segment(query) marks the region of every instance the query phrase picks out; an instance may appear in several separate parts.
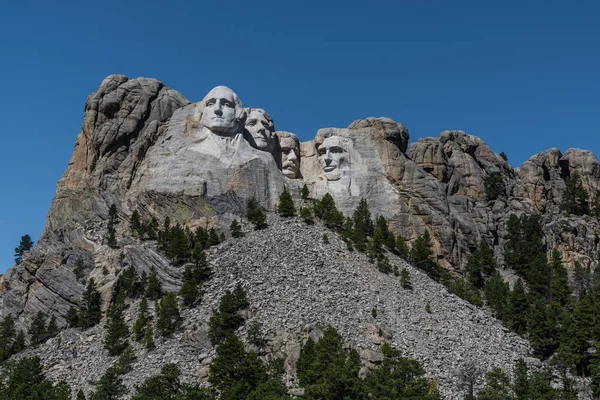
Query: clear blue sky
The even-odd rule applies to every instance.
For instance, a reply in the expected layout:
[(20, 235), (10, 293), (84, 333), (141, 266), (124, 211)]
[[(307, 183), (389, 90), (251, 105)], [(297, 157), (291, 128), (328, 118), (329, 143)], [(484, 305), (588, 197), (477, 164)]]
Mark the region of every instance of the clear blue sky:
[(82, 119), (85, 99), (107, 75), (115, 73), (156, 78), (185, 95), (191, 101), (199, 101), (210, 88), (223, 84), (235, 89), (246, 106), (263, 107), (274, 117), (276, 129), (296, 132), (302, 140), (312, 139), (319, 127), (344, 127), (356, 119), (371, 116), (388, 116), (407, 125), (412, 139), (437, 135), (445, 129), (461, 129), (483, 138), (496, 152), (505, 151), (515, 167), (533, 154), (551, 148), (581, 147), (599, 153), (600, 79), (600, 2), (586, 1), (348, 1), (139, 1), (4, 1), (0, 6), (0, 74), (3, 94), (0, 98), (1, 133), (0, 164), (0, 272), (13, 265), (13, 250), (25, 232), (38, 241), (58, 180), (66, 168)]

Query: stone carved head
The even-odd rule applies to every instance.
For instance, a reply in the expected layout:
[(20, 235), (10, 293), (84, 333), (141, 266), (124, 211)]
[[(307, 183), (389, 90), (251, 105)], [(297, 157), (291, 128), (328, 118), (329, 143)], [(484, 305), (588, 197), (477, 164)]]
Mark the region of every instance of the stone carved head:
[(241, 133), (246, 116), (243, 106), (237, 94), (227, 87), (223, 86), (217, 86), (208, 93), (200, 103), (200, 121), (204, 128), (219, 136), (232, 136)]
[(277, 139), (275, 132), (274, 124), (272, 118), (263, 109), (255, 108), (246, 108), (245, 110), (247, 117), (245, 124), (245, 128), (247, 132), (246, 138), (252, 146), (260, 150), (273, 153), (277, 144)]
[(300, 145), (298, 137), (294, 134), (289, 132), (279, 131), (276, 133), (279, 138), (279, 144), (281, 151), (282, 172), (287, 178), (294, 179), (298, 177), (300, 165)]
[(342, 176), (342, 171), (349, 169), (348, 158), (348, 150), (344, 138), (337, 136), (331, 136), (324, 139), (317, 149), (320, 164), (328, 181), (338, 181)]

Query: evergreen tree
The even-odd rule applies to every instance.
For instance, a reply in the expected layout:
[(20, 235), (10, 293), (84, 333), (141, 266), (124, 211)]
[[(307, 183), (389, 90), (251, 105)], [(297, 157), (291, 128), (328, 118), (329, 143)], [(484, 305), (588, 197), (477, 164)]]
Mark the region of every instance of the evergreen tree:
[(485, 240), (481, 240), (476, 251), (471, 254), (468, 258), (467, 266), (466, 266), (469, 282), (478, 289), (483, 289), (486, 276), (490, 276), (496, 268), (496, 264), (493, 252)]
[[(361, 366), (358, 354), (355, 350), (349, 351), (343, 350), (343, 340), (333, 327), (328, 327), (325, 331), (323, 336), (314, 346), (308, 342), (302, 349), (297, 364), (297, 371), (300, 383), (305, 389), (305, 396), (310, 399), (358, 399), (363, 397), (362, 383), (358, 375)], [(306, 349), (306, 346), (311, 346), (314, 350)]]
[(79, 317), (77, 309), (75, 307), (71, 306), (69, 309), (65, 318), (69, 327), (78, 327), (79, 325)]
[(580, 298), (584, 296), (587, 288), (591, 281), (591, 277), (590, 272), (588, 267), (583, 267), (579, 261), (575, 261), (574, 265), (573, 282), (574, 287), (578, 297)]
[(406, 289), (412, 289), (412, 284), (409, 271), (405, 268), (404, 267), (400, 273), (400, 282), (402, 287)]
[(550, 308), (546, 303), (545, 299), (538, 295), (533, 295), (530, 301), (530, 305), (528, 313), (527, 324), (528, 336), (533, 348), (537, 355), (544, 359), (553, 354), (557, 349), (559, 345), (559, 333), (556, 310)]
[(278, 213), (283, 217), (292, 217), (296, 215), (296, 211), (293, 200), (290, 194), (284, 186), (284, 190), (279, 198), (278, 209)]
[(108, 368), (104, 374), (100, 378), (96, 384), (96, 390), (90, 394), (90, 400), (120, 400), (127, 390), (123, 383), (121, 376), (121, 371), (115, 365)]
[(504, 161), (508, 161), (508, 158), (506, 154), (504, 153), (506, 152), (500, 152), (499, 155)]
[(527, 365), (521, 357), (517, 362), (515, 366), (514, 373), (514, 379), (513, 390), (516, 396), (516, 400), (530, 400), (531, 398)]
[(214, 227), (209, 230), (209, 234), (208, 239), (206, 246), (207, 248), (210, 247), (220, 244), (220, 239), (218, 234)]
[(159, 299), (162, 295), (162, 286), (158, 278), (156, 270), (153, 266), (150, 273), (148, 277), (148, 281), (145, 293), (145, 296), (150, 300), (154, 300)]
[(484, 178), (484, 185), (487, 199), (492, 201), (495, 200), (501, 196), (506, 196), (506, 186), (503, 179), (501, 172), (493, 172)]
[(78, 280), (84, 277), (84, 261), (83, 259), (80, 255), (75, 262), (75, 267), (73, 271), (75, 275)]
[(388, 257), (384, 257), (377, 262), (377, 267), (380, 272), (387, 274), (391, 272), (392, 272), (393, 268), (389, 261)]
[(479, 393), (477, 399), (480, 400), (500, 400), (511, 399), (510, 393), (511, 389), (509, 379), (505, 372), (500, 368), (495, 368), (486, 374), (485, 380), (486, 382), (485, 386)]
[(163, 336), (169, 336), (181, 328), (181, 318), (176, 295), (170, 292), (161, 299), (156, 308), (156, 317), (157, 315), (156, 325), (157, 331)]
[(46, 335), (49, 338), (53, 337), (57, 335), (59, 330), (57, 324), (56, 317), (53, 313), (48, 324)]
[(343, 215), (337, 208), (334, 200), (332, 196), (328, 193), (326, 193), (321, 200), (313, 203), (313, 209), (314, 215), (322, 220), (327, 226), (331, 228), (340, 229), (344, 223), (344, 219)]
[(259, 204), (254, 198), (253, 198), (248, 201), (247, 205), (247, 209), (246, 216), (249, 221), (255, 225), (255, 230), (259, 230), (267, 228), (266, 216)]
[(566, 213), (574, 215), (582, 215), (589, 214), (588, 194), (583, 186), (579, 173), (575, 172), (566, 179), (566, 186), (563, 192), (562, 204), (561, 205)]
[(230, 233), (233, 238), (238, 238), (244, 236), (244, 235), (241, 229), (241, 225), (239, 224), (237, 220), (233, 220), (231, 224), (230, 225)]
[(507, 320), (509, 296), (510, 290), (508, 284), (503, 280), (498, 272), (494, 271), (489, 279), (486, 283), (484, 289), (484, 293), (487, 304), (493, 309), (497, 318), (505, 322)]
[(153, 349), (155, 346), (153, 331), (151, 324), (148, 324), (145, 331), (143, 342), (147, 349)]
[(142, 226), (143, 226), (141, 220), (139, 212), (136, 210), (134, 210), (131, 217), (130, 222), (130, 228), (133, 235), (137, 235), (138, 237), (142, 238), (143, 233)]
[(527, 319), (529, 304), (522, 281), (519, 279), (516, 283), (512, 292), (510, 293), (507, 314), (510, 327), (516, 332), (521, 335), (525, 334), (527, 330)]
[(308, 207), (302, 207), (300, 210), (300, 216), (305, 223), (311, 226), (314, 222), (313, 216), (310, 208)]
[(178, 397), (183, 394), (184, 390), (179, 378), (181, 373), (178, 366), (169, 362), (168, 364), (163, 365), (160, 375), (151, 377), (145, 380), (141, 385), (136, 388), (137, 393), (132, 398), (132, 400), (151, 400), (174, 399), (182, 399), (182, 397)]
[(308, 200), (309, 192), (309, 190), (306, 184), (305, 183), (301, 189), (301, 197), (304, 201)]
[(565, 306), (571, 295), (571, 289), (569, 285), (567, 270), (562, 263), (560, 252), (555, 248), (552, 253), (552, 257), (550, 266), (551, 274), (551, 288), (550, 292), (552, 301), (554, 301), (563, 306)]
[(106, 327), (107, 333), (104, 342), (104, 346), (108, 351), (111, 356), (116, 356), (121, 354), (128, 345), (126, 338), (129, 333), (129, 329), (125, 323), (123, 315), (123, 304), (119, 302), (111, 304), (111, 305), (108, 311), (108, 319)]
[(213, 344), (217, 344), (227, 337), (228, 334), (233, 334), (234, 331), (241, 326), (244, 320), (238, 313), (239, 310), (247, 308), (249, 305), (245, 293), (239, 284), (234, 291), (226, 291), (221, 298), (218, 310), (214, 310), (209, 322), (209, 338)]
[(79, 316), (79, 323), (82, 328), (85, 329), (89, 328), (99, 323), (101, 318), (101, 297), (100, 293), (97, 289), (94, 278), (90, 278), (87, 286), (82, 298), (82, 305)]
[(184, 229), (183, 229), (178, 222), (170, 231), (168, 235), (167, 249), (166, 253), (173, 263), (177, 265), (180, 265), (188, 259), (189, 253), (188, 238)]
[(145, 333), (145, 329), (148, 324), (149, 320), (148, 309), (148, 303), (145, 297), (142, 297), (140, 304), (138, 313), (138, 317), (135, 322), (133, 326), (133, 332), (135, 340), (139, 342), (143, 339)]
[(384, 356), (381, 367), (375, 370), (366, 377), (364, 381), (369, 398), (382, 399), (411, 399), (432, 400), (439, 399), (439, 395), (436, 390), (431, 390), (428, 380), (424, 377), (425, 371), (418, 361), (402, 357), (400, 351), (393, 349), (388, 343), (384, 343), (382, 347), (382, 352)]
[(41, 343), (46, 337), (46, 316), (42, 311), (38, 311), (29, 328), (30, 342), (32, 346), (36, 346)]
[(234, 400), (250, 398), (250, 394), (257, 389), (260, 384), (268, 380), (267, 370), (256, 354), (252, 352), (247, 353), (241, 341), (233, 334), (228, 334), (225, 340), (216, 348), (216, 355), (210, 367), (209, 382), (219, 391), (221, 400)]
[(25, 252), (31, 250), (33, 247), (34, 242), (31, 239), (30, 235), (26, 234), (27, 235), (22, 236), (19, 244), (15, 249), (15, 253), (14, 258), (15, 256), (15, 262), (18, 266), (22, 261), (22, 257)]
[(179, 294), (183, 299), (184, 304), (188, 307), (193, 307), (198, 303), (201, 296), (201, 291), (199, 285), (194, 276), (192, 269), (192, 267), (188, 265), (185, 268), (182, 285)]
[(77, 394), (76, 400), (86, 400), (86, 397), (83, 391), (83, 390), (80, 389)]
[(427, 273), (427, 275), (436, 280), (439, 280), (440, 276), (439, 268), (433, 257), (433, 244), (428, 230), (425, 230), (423, 235), (417, 237), (410, 251), (409, 256), (413, 264), (418, 268)]
[(11, 315), (6, 315), (0, 323), (0, 360), (4, 360), (8, 358), (13, 354), (14, 344), (16, 337), (15, 322)]
[(367, 241), (367, 237), (373, 233), (373, 222), (371, 219), (370, 213), (366, 199), (362, 198), (360, 201), (356, 209), (353, 214), (352, 221), (353, 219), (353, 230), (351, 234), (351, 238), (356, 249), (362, 252), (366, 251)]
[(201, 283), (207, 281), (211, 277), (212, 273), (211, 269), (207, 261), (206, 256), (200, 244), (197, 242), (192, 252), (192, 258), (191, 256), (193, 276), (197, 283)]
[(590, 215), (591, 215), (597, 218), (600, 218), (600, 190), (597, 190), (594, 195), (594, 197), (591, 205), (590, 206)]
[(399, 235), (396, 238), (396, 244), (395, 248), (398, 255), (403, 258), (405, 259), (409, 257), (409, 250), (407, 245), (403, 237)]
[(13, 347), (13, 351), (15, 354), (20, 352), (24, 350), (26, 346), (26, 341), (25, 334), (22, 330), (18, 330), (16, 335), (15, 340)]
[(63, 381), (55, 385), (46, 378), (43, 372), (43, 367), (39, 357), (29, 357), (18, 360), (12, 360), (2, 365), (0, 375), (0, 379), (2, 383), (0, 386), (0, 398), (10, 400), (69, 400), (71, 399), (71, 392), (69, 387)]
[(112, 248), (117, 248), (116, 232), (115, 225), (118, 224), (118, 212), (115, 204), (114, 203), (110, 206), (109, 211), (108, 227), (107, 236), (107, 245)]

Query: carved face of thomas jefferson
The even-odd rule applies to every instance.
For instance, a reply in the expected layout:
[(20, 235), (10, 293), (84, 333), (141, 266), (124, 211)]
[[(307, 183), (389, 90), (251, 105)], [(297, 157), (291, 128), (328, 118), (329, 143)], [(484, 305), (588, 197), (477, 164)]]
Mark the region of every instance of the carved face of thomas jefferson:
[(325, 139), (319, 147), (318, 149), (319, 161), (328, 181), (333, 181), (341, 179), (342, 168), (346, 166), (347, 156), (347, 152), (342, 138), (338, 136), (332, 136)]
[(204, 127), (214, 133), (220, 136), (232, 136), (241, 132), (240, 124), (243, 119), (244, 111), (241, 102), (236, 94), (229, 88), (222, 86), (217, 86), (206, 95), (202, 102), (202, 111), (201, 122)]
[(274, 130), (274, 126), (272, 118), (262, 109), (246, 108), (247, 118), (245, 124), (245, 128), (251, 136), (250, 143), (256, 148), (260, 150), (272, 153), (275, 149), (276, 145), (276, 136)]

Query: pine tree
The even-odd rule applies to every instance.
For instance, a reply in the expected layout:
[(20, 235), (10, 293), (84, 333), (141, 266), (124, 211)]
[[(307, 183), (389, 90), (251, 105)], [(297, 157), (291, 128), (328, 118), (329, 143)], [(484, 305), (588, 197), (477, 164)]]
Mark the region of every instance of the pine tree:
[(550, 296), (552, 300), (563, 306), (566, 306), (568, 300), (571, 296), (571, 289), (569, 285), (567, 270), (562, 263), (562, 259), (560, 253), (557, 249), (553, 249), (550, 267), (551, 275)]
[(283, 217), (292, 217), (296, 215), (296, 211), (293, 200), (290, 194), (284, 186), (284, 190), (279, 198), (278, 213)]
[(133, 332), (135, 340), (139, 342), (144, 337), (145, 329), (149, 321), (148, 308), (148, 303), (145, 297), (142, 297), (140, 304), (138, 313), (138, 317), (135, 322), (133, 326)]
[(188, 265), (185, 268), (182, 285), (179, 294), (182, 298), (184, 304), (188, 307), (192, 307), (196, 305), (199, 300), (200, 294), (200, 289), (198, 283), (194, 277), (192, 267)]
[(206, 246), (207, 248), (210, 247), (220, 244), (220, 241), (219, 236), (216, 231), (214, 227), (210, 229)]
[(237, 220), (233, 220), (231, 224), (230, 225), (230, 233), (233, 238), (238, 238), (244, 236), (244, 235), (241, 229), (241, 225), (239, 224)]
[(300, 210), (300, 216), (305, 223), (311, 226), (314, 222), (313, 216), (310, 208), (308, 207), (302, 207)]
[(78, 327), (79, 325), (79, 317), (77, 309), (75, 307), (71, 306), (69, 309), (65, 318), (69, 327)]
[(36, 315), (31, 324), (28, 331), (30, 335), (30, 342), (32, 346), (36, 346), (42, 342), (46, 337), (46, 316), (43, 312), (39, 311)]
[(129, 333), (129, 329), (125, 323), (122, 310), (123, 304), (119, 302), (111, 304), (111, 305), (108, 311), (108, 319), (106, 327), (107, 333), (104, 342), (104, 346), (108, 351), (111, 356), (116, 356), (121, 354), (128, 344), (126, 337)]
[(417, 237), (410, 251), (410, 259), (415, 266), (425, 272), (432, 278), (439, 281), (440, 275), (437, 264), (433, 258), (433, 246), (430, 235), (428, 230), (425, 230), (423, 235)]
[(14, 258), (15, 256), (15, 262), (18, 266), (22, 261), (22, 257), (25, 252), (31, 250), (33, 247), (34, 242), (32, 241), (30, 236), (27, 234), (23, 236), (22, 235), (19, 245), (14, 249), (15, 253)]
[(530, 388), (528, 373), (528, 369), (527, 365), (521, 357), (517, 362), (515, 366), (514, 373), (514, 379), (513, 390), (516, 396), (516, 400), (527, 400), (531, 399)]
[(153, 349), (155, 346), (153, 331), (151, 324), (148, 324), (145, 331), (143, 342), (147, 349)]
[(579, 173), (575, 172), (571, 176), (566, 179), (566, 186), (563, 192), (562, 207), (566, 213), (574, 215), (582, 215), (589, 214), (588, 194), (583, 186)]
[(4, 360), (8, 358), (13, 354), (14, 344), (16, 337), (15, 322), (11, 315), (6, 315), (0, 323), (0, 360)]
[(15, 341), (13, 346), (13, 350), (14, 354), (19, 353), (25, 349), (26, 345), (26, 340), (24, 332), (22, 330), (18, 330), (16, 334)]
[(242, 342), (233, 334), (229, 334), (225, 340), (216, 348), (216, 355), (210, 367), (209, 382), (219, 391), (221, 400), (230, 400), (245, 399), (249, 398), (251, 392), (257, 388), (260, 384), (266, 382), (268, 378), (266, 368), (255, 353), (252, 352), (246, 353)]
[(371, 235), (373, 231), (373, 224), (367, 202), (363, 197), (359, 203), (353, 214), (353, 230), (351, 234), (351, 238), (356, 249), (362, 252), (366, 251), (367, 241), (367, 237)]
[(80, 389), (77, 394), (76, 400), (86, 400), (86, 397), (83, 391), (83, 390)]
[(338, 211), (333, 198), (329, 193), (326, 193), (321, 200), (314, 202), (313, 206), (313, 210), (316, 217), (322, 219), (328, 227), (337, 229), (341, 229), (344, 223), (344, 217), (342, 213)]
[(508, 318), (510, 327), (519, 334), (522, 335), (527, 332), (527, 318), (529, 303), (521, 278), (516, 283), (513, 290), (510, 294), (507, 312), (507, 318)]
[(508, 302), (510, 290), (508, 285), (501, 277), (497, 271), (495, 271), (485, 285), (484, 292), (487, 304), (493, 309), (497, 318), (505, 322), (507, 321), (508, 315)]
[(192, 252), (192, 258), (191, 256), (193, 276), (197, 283), (201, 283), (206, 281), (211, 278), (212, 272), (210, 266), (207, 261), (206, 256), (200, 244), (197, 242)]
[(487, 200), (495, 200), (501, 196), (506, 196), (506, 186), (503, 179), (501, 172), (493, 172), (484, 178), (484, 184)]
[(118, 224), (118, 212), (115, 204), (114, 203), (110, 206), (109, 211), (108, 229), (107, 234), (107, 245), (112, 248), (117, 248), (116, 232), (115, 225)]
[(84, 261), (83, 259), (80, 255), (75, 262), (75, 267), (73, 271), (75, 275), (78, 280), (82, 278), (83, 278), (84, 272)]
[(162, 286), (158, 278), (156, 270), (153, 266), (148, 278), (147, 288), (146, 286), (145, 296), (150, 300), (154, 300), (159, 299), (162, 295)]
[(495, 368), (486, 374), (486, 383), (484, 388), (478, 393), (478, 400), (492, 400), (509, 399), (511, 388), (509, 379), (505, 372), (500, 368)]
[(57, 324), (56, 317), (53, 313), (48, 324), (46, 335), (49, 338), (53, 337), (57, 335), (59, 330)]
[(161, 299), (156, 308), (156, 314), (157, 318), (156, 323), (156, 330), (163, 336), (169, 336), (181, 328), (181, 319), (177, 299), (174, 293), (169, 292)]
[(309, 194), (309, 190), (306, 184), (305, 183), (301, 189), (301, 196), (302, 200), (307, 201), (308, 199)]
[(90, 278), (87, 286), (82, 298), (82, 305), (79, 317), (79, 324), (84, 330), (99, 323), (101, 318), (101, 297), (100, 293), (97, 289), (96, 284), (93, 278)]
[(397, 254), (401, 257), (405, 259), (409, 257), (409, 250), (407, 245), (403, 237), (399, 235), (396, 238), (396, 246), (395, 246)]
[(590, 206), (590, 215), (591, 215), (597, 218), (600, 218), (600, 190), (597, 190), (594, 195), (594, 197), (591, 205)]
[(141, 231), (142, 225), (140, 215), (138, 211), (134, 210), (131, 217), (130, 222), (130, 228), (133, 235), (137, 235), (138, 237), (142, 238), (142, 235), (143, 231)]
[(412, 284), (409, 271), (405, 268), (403, 268), (400, 273), (400, 280), (401, 286), (405, 289), (412, 289)]
[(266, 216), (262, 209), (256, 200), (253, 198), (249, 200), (248, 199), (246, 216), (249, 221), (255, 225), (255, 230), (259, 230), (267, 228)]

